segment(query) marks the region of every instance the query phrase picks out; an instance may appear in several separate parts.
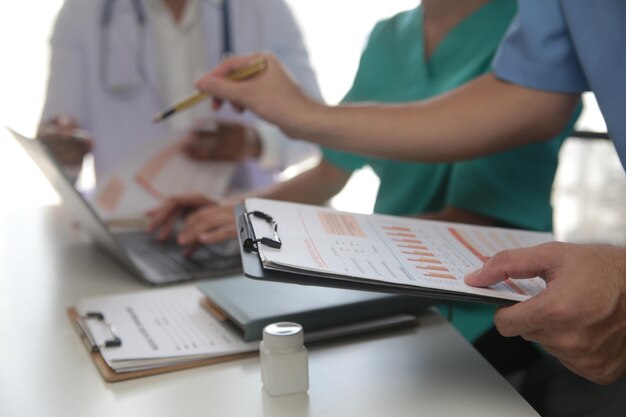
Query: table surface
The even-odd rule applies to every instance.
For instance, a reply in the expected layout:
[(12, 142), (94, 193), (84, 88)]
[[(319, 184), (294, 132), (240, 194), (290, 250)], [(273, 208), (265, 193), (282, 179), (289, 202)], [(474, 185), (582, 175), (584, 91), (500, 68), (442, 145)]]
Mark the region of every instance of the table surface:
[(118, 293), (146, 288), (114, 260), (94, 246), (73, 224), (61, 206), (18, 209), (0, 208), (0, 416), (88, 416), (92, 417), (157, 416), (373, 416), (537, 416), (535, 412), (516, 392), (445, 320), (434, 313), (423, 317), (419, 327), (315, 345), (309, 348), (310, 388), (308, 394), (271, 398), (261, 388), (259, 361), (257, 357), (216, 365), (111, 384), (103, 381), (66, 317), (66, 308), (84, 297)]

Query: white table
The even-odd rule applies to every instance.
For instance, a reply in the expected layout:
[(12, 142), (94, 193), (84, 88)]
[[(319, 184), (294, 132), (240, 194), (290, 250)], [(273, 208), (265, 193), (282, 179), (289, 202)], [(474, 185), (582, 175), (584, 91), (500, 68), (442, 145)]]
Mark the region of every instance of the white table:
[(272, 398), (261, 390), (259, 363), (256, 358), (112, 384), (103, 381), (66, 317), (65, 309), (83, 297), (116, 293), (146, 288), (119, 265), (85, 239), (72, 225), (60, 206), (29, 209), (0, 209), (0, 416), (88, 416), (92, 417), (159, 416), (290, 416), (537, 416), (534, 411), (445, 320), (434, 314), (424, 318), (420, 328), (317, 345), (310, 349), (310, 389), (308, 395)]

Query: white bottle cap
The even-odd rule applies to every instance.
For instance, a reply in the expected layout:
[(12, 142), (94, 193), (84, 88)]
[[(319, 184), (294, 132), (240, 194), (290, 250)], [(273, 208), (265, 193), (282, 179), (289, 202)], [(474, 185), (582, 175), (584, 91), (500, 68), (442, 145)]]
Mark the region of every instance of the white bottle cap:
[(268, 349), (287, 350), (294, 350), (300, 348), (304, 342), (302, 326), (296, 323), (290, 322), (278, 322), (266, 326), (263, 331), (263, 340), (264, 344)]

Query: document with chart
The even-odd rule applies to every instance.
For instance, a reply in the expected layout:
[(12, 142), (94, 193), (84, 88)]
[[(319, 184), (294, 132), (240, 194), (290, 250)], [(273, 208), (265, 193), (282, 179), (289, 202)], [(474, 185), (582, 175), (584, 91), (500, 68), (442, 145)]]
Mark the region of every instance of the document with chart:
[[(551, 234), (544, 233), (450, 223), (382, 215), (365, 215), (340, 212), (327, 208), (259, 199), (247, 199), (245, 205), (247, 213), (260, 212), (271, 216), (282, 244), (278, 249), (258, 242), (257, 246), (262, 267), (266, 270), (311, 276), (311, 283), (315, 285), (314, 277), (333, 279), (340, 288), (341, 280), (378, 285), (383, 292), (390, 288), (421, 291), (426, 295), (447, 299), (446, 295), (458, 294), (458, 298), (478, 301), (482, 298), (496, 300), (522, 301), (536, 294), (546, 287), (541, 278), (521, 279), (510, 279), (488, 288), (475, 288), (464, 284), (464, 275), (482, 266), (488, 258), (501, 250), (531, 246), (553, 240)], [(274, 229), (264, 217), (247, 216), (257, 239), (272, 235)], [(299, 283), (307, 284), (307, 278), (303, 277)]]

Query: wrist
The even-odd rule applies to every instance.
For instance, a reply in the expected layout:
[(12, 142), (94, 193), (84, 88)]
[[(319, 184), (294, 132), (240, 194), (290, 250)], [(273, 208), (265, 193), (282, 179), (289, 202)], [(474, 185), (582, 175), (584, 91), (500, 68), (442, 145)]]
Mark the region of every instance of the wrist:
[(332, 107), (320, 102), (314, 100), (308, 97), (303, 97), (301, 103), (297, 106), (297, 110), (293, 114), (296, 116), (289, 119), (282, 129), (290, 138), (308, 140), (313, 142), (317, 142), (327, 129), (324, 127), (328, 124), (327, 120), (331, 115)]

